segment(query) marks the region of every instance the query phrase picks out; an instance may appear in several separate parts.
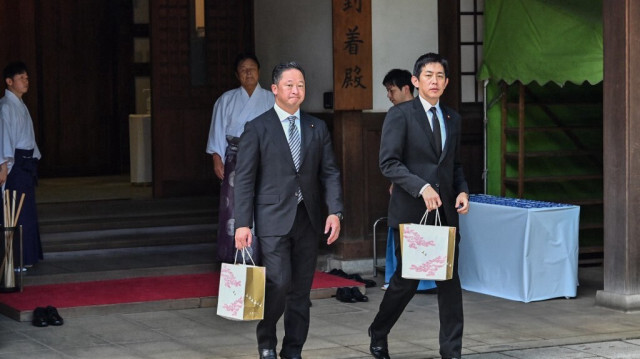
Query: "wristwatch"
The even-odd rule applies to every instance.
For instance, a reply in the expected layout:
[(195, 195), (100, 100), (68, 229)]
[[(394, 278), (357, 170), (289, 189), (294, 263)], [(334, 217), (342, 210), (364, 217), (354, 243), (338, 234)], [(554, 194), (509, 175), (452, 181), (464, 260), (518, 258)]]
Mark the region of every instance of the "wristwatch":
[(333, 214), (336, 215), (341, 222), (342, 222), (344, 218), (342, 212), (337, 212)]

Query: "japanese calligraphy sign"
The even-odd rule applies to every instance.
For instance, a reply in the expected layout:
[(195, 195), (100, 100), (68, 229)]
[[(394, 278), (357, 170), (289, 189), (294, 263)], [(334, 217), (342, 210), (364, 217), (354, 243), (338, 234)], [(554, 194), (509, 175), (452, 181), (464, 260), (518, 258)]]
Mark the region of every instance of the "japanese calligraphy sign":
[(359, 110), (372, 108), (372, 41), (371, 18), (371, 0), (333, 0), (333, 38), (334, 110)]

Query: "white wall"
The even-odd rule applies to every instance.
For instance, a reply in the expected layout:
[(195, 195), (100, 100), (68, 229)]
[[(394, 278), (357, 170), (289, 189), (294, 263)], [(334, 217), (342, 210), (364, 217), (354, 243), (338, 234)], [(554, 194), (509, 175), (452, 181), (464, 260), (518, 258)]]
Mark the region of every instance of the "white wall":
[[(386, 112), (392, 105), (386, 96), (386, 91), (381, 82), (388, 71), (394, 68), (400, 68), (413, 72), (413, 65), (419, 56), (428, 52), (438, 52), (437, 0), (372, 0), (372, 21), (373, 79), (374, 83), (373, 92), (373, 112)], [(417, 95), (416, 89), (413, 95)]]
[(307, 86), (306, 98), (302, 106), (303, 110), (311, 112), (323, 112), (323, 93), (333, 90), (332, 21), (331, 0), (255, 0), (254, 5), (254, 13), (256, 54), (261, 63), (260, 84), (266, 88), (270, 88), (271, 82), (271, 72), (278, 63), (292, 61), (298, 62), (305, 71), (305, 78)]
[[(256, 53), (261, 63), (260, 84), (269, 89), (271, 82), (271, 70), (279, 62), (294, 60), (300, 63), (305, 70), (307, 85), (306, 99), (302, 106), (304, 110), (312, 112), (328, 111), (323, 109), (323, 92), (333, 91), (332, 8), (332, 2), (328, 0), (255, 0), (254, 7)], [(437, 0), (372, 0), (373, 102), (373, 112), (385, 112), (391, 105), (386, 96), (386, 91), (381, 84), (385, 74), (392, 68), (404, 68), (411, 71), (416, 58), (424, 53), (438, 50), (437, 15)]]

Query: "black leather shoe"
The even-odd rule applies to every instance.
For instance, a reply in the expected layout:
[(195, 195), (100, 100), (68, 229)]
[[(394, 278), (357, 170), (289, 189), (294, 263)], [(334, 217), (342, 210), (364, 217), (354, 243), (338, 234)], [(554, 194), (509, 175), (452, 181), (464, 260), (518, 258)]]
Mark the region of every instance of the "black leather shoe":
[(286, 356), (281, 354), (281, 359), (302, 359), (301, 355), (297, 354), (292, 356)]
[(348, 278), (349, 275), (345, 272), (340, 269), (335, 269), (335, 268), (328, 272), (329, 274), (338, 276), (344, 278)]
[(371, 328), (369, 328), (368, 331), (370, 338), (371, 336), (370, 348), (370, 352), (374, 358), (379, 359), (390, 359), (388, 351), (388, 346), (386, 337), (382, 339), (374, 337), (371, 332)]
[(259, 349), (259, 354), (260, 354), (259, 358), (262, 359), (277, 359), (276, 353), (274, 349)]
[(52, 306), (48, 306), (46, 309), (46, 317), (48, 324), (55, 326), (58, 326), (63, 325), (64, 321), (62, 317), (59, 314), (56, 308)]
[(367, 296), (362, 294), (359, 290), (358, 287), (352, 287), (351, 290), (352, 297), (357, 301), (360, 302), (366, 302), (368, 301), (368, 297)]
[(32, 325), (33, 325), (37, 327), (45, 327), (49, 325), (47, 318), (47, 313), (45, 309), (46, 308), (38, 307), (33, 311)]
[(351, 279), (359, 282), (365, 284), (365, 287), (368, 288), (377, 286), (377, 283), (374, 281), (369, 279), (365, 279), (363, 278), (358, 274), (352, 274), (347, 276), (347, 279)]
[(336, 294), (336, 299), (342, 302), (351, 303), (355, 303), (357, 300), (353, 296), (352, 291), (351, 293), (351, 288), (347, 287), (342, 287), (337, 289)]

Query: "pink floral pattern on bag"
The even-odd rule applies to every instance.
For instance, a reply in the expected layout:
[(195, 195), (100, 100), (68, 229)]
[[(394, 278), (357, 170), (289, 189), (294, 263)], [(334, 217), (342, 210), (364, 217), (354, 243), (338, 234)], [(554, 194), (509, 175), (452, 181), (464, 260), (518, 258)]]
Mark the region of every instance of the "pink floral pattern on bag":
[(435, 275), (439, 269), (446, 265), (447, 263), (446, 257), (442, 256), (437, 257), (432, 259), (419, 265), (411, 265), (410, 269), (417, 272), (426, 273), (426, 275), (431, 276)]
[(233, 316), (236, 316), (239, 310), (242, 308), (243, 304), (243, 298), (241, 297), (229, 304), (223, 304), (224, 309), (229, 312), (231, 312)]
[(221, 279), (225, 287), (230, 288), (234, 287), (238, 287), (242, 285), (242, 282), (236, 279), (233, 273), (230, 269), (226, 268), (222, 268), (221, 273)]
[(411, 228), (407, 228), (404, 233), (404, 238), (407, 242), (409, 247), (413, 249), (418, 249), (418, 247), (426, 247), (435, 246), (434, 241), (428, 241), (424, 239), (421, 235)]

